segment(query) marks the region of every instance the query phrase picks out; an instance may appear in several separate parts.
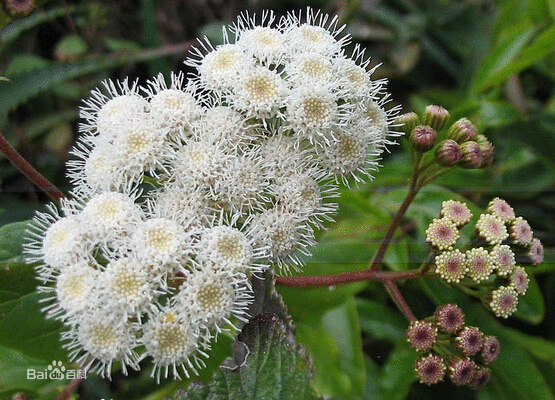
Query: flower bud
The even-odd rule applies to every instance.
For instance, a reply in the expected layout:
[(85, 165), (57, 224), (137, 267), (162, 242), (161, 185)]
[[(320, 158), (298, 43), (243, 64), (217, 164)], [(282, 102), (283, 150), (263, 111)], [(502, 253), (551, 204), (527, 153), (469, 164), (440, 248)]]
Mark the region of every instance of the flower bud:
[(470, 140), (474, 140), (477, 134), (477, 129), (474, 124), (465, 118), (461, 118), (452, 125), (449, 130), (448, 135), (449, 138), (454, 140), (459, 143), (462, 143)]
[(424, 112), (423, 120), (423, 124), (427, 125), (431, 127), (437, 131), (441, 130), (449, 120), (450, 116), (449, 112), (444, 108), (440, 106), (436, 105), (428, 105)]
[(486, 167), (492, 165), (494, 156), (493, 154), (494, 150), (494, 147), (490, 141), (483, 135), (477, 135), (475, 139), (479, 146), (482, 153), (483, 161), (481, 167)]
[(461, 159), (458, 165), (464, 168), (473, 169), (480, 168), (483, 162), (483, 158), (482, 153), (478, 144), (474, 141), (466, 141), (460, 145), (461, 155)]
[(441, 142), (437, 147), (435, 153), (435, 158), (437, 163), (442, 166), (446, 167), (450, 167), (456, 165), (460, 160), (462, 156), (460, 148), (457, 142), (453, 140), (449, 139)]
[(428, 151), (433, 148), (437, 138), (437, 133), (432, 127), (424, 125), (419, 125), (412, 130), (409, 137), (410, 142), (414, 149), (420, 152), (424, 152)]
[(394, 124), (398, 124), (401, 125), (400, 128), (405, 134), (409, 135), (414, 128), (420, 124), (420, 120), (417, 114), (413, 112), (409, 112), (398, 116), (399, 117), (395, 118)]

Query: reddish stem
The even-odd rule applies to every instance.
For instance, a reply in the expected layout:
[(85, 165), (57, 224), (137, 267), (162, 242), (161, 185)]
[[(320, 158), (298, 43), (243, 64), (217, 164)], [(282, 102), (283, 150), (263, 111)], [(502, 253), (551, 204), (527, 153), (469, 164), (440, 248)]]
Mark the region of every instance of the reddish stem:
[(55, 201), (58, 202), (66, 196), (24, 159), (9, 143), (4, 136), (0, 132), (0, 150), (23, 174), (32, 182), (36, 185)]
[(394, 301), (400, 311), (404, 314), (407, 319), (411, 322), (416, 320), (416, 318), (400, 292), (397, 286), (393, 280), (385, 280), (383, 282), (391, 297)]
[(276, 278), (276, 284), (282, 286), (302, 287), (333, 286), (341, 284), (351, 283), (361, 281), (370, 281), (375, 280), (383, 282), (393, 282), (399, 280), (417, 278), (426, 275), (426, 272), (419, 269), (404, 271), (383, 271), (367, 269), (363, 270), (332, 275), (312, 276), (289, 276)]
[(79, 378), (72, 380), (66, 387), (55, 399), (56, 400), (64, 400), (68, 399), (73, 392), (81, 382), (84, 379), (80, 378)]

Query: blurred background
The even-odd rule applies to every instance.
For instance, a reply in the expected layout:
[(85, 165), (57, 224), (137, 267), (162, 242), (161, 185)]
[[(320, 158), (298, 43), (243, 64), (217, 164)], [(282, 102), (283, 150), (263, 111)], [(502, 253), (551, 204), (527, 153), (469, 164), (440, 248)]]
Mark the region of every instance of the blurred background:
[[(549, 0), (352, 0), (314, 1), (200, 0), (46, 1), (2, 0), (0, 14), (0, 76), (6, 78), (0, 81), (0, 131), (23, 156), (66, 194), (70, 188), (63, 169), (77, 134), (78, 106), (103, 79), (135, 79), (142, 84), (160, 72), (169, 77), (170, 71), (188, 71), (182, 62), (198, 37), (207, 36), (214, 45), (221, 43), (222, 25), (233, 23), (241, 12), (259, 13), (266, 8), (280, 15), (309, 6), (337, 16), (354, 41), (364, 46), (373, 66), (379, 65), (373, 78), (388, 78), (391, 100), (386, 107), (401, 105), (403, 111), (421, 112), (431, 102), (449, 109), (453, 120), (463, 116), (471, 119), (495, 146), (495, 165), (483, 170), (455, 170), (442, 177), (418, 197), (407, 216), (404, 234), (385, 261), (394, 270), (417, 266), (427, 253), (423, 232), (430, 220), (438, 215), (441, 201), (454, 197), (464, 199), (482, 208), (496, 195), (505, 199), (529, 222), (546, 249), (546, 262), (534, 269), (531, 293), (514, 319), (491, 322), (491, 329), (499, 329), (502, 345), (521, 349), (479, 394), (445, 384), (430, 388), (415, 383), (411, 371), (416, 355), (407, 356), (403, 344), (403, 320), (387, 300), (387, 295), (379, 284), (347, 285), (330, 296), (320, 310), (302, 310), (307, 297), (320, 301), (323, 291), (300, 292), (281, 290), (298, 327), (300, 341), (312, 352), (316, 370), (315, 385), (323, 394), (344, 399), (397, 399), (442, 396), (446, 398), (519, 398), (506, 382), (526, 388), (533, 380), (543, 391), (522, 391), (531, 399), (553, 398), (555, 369), (555, 159), (555, 1)], [(404, 195), (411, 167), (402, 137), (399, 145), (391, 148), (373, 182), (362, 186), (342, 203), (338, 222), (351, 243), (342, 239), (339, 230), (331, 230), (307, 267), (333, 271), (354, 269), (371, 259), (376, 243)], [(27, 219), (49, 199), (15, 169), (4, 156), (0, 154), (0, 225)], [(92, 377), (80, 388), (81, 399), (116, 398), (162, 398), (185, 383), (156, 386), (146, 374), (124, 377), (117, 374), (111, 382)], [(408, 282), (403, 291), (418, 317), (426, 317), (437, 303), (457, 297), (448, 286), (433, 281), (427, 286)], [(332, 361), (327, 360), (316, 333), (321, 327), (334, 349)], [(359, 225), (353, 225), (363, 202), (367, 214)], [(528, 339), (510, 344), (503, 343), (503, 337), (518, 337), (519, 333)], [(355, 258), (339, 263), (341, 253)], [(461, 299), (471, 309), (481, 305)], [(321, 316), (315, 324), (306, 314)], [(336, 322), (348, 315), (347, 325)], [(378, 314), (388, 321), (381, 326)], [(477, 325), (483, 313), (476, 312)], [(320, 371), (328, 371), (329, 380)]]

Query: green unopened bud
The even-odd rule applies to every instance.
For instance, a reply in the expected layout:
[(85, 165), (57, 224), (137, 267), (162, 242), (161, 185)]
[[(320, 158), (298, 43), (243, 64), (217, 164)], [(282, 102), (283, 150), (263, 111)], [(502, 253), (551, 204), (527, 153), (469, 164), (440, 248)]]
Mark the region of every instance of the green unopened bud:
[(464, 168), (473, 169), (480, 168), (483, 162), (483, 158), (481, 150), (479, 145), (474, 141), (468, 141), (460, 144), (461, 153), (462, 157), (458, 165)]
[(420, 120), (417, 114), (413, 112), (409, 112), (398, 116), (393, 123), (401, 125), (400, 128), (405, 134), (409, 135), (412, 130), (418, 125), (420, 124)]
[(423, 125), (419, 125), (412, 130), (409, 137), (410, 142), (414, 149), (420, 152), (424, 152), (428, 151), (433, 148), (437, 138), (437, 133), (432, 127)]
[(440, 106), (436, 105), (428, 105), (424, 112), (423, 120), (423, 124), (430, 126), (437, 131), (441, 130), (449, 120), (450, 116), (449, 112), (444, 108)]
[(477, 129), (474, 124), (465, 118), (461, 118), (452, 125), (449, 130), (448, 135), (449, 138), (454, 140), (459, 143), (462, 143), (470, 140), (474, 140), (477, 134)]
[(442, 166), (446, 167), (450, 167), (456, 165), (460, 160), (462, 156), (460, 148), (457, 142), (453, 140), (450, 139), (440, 142), (436, 149), (435, 154), (435, 158), (437, 163)]
[(492, 143), (483, 135), (477, 135), (475, 140), (478, 144), (482, 153), (483, 161), (481, 167), (485, 167), (489, 166), (493, 164), (494, 154), (494, 147)]

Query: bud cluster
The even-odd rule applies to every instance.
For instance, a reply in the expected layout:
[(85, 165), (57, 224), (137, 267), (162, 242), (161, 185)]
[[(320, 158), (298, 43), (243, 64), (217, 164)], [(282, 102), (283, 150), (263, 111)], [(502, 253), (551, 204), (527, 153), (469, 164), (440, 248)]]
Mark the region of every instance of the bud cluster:
[(203, 367), (210, 341), (223, 330), (233, 329), (236, 320), (246, 321), (253, 296), (249, 278), (272, 264), (281, 274), (301, 267), (301, 256), (315, 243), (315, 232), (337, 212), (338, 182), (365, 181), (378, 166), (379, 156), (396, 133), (389, 131), (395, 111), (383, 109), (388, 100), (384, 80), (374, 80), (363, 51), (357, 46), (350, 56), (345, 52), (350, 36), (342, 36), (336, 19), (309, 9), (305, 14), (288, 14), (277, 21), (271, 12), (263, 14), (261, 23), (244, 14), (231, 29), (235, 42), (231, 43), (225, 30), (224, 44), (214, 47), (205, 40), (185, 63), (199, 71), (187, 81), (182, 74), (173, 74), (169, 85), (160, 74), (142, 87), (135, 83), (106, 81), (81, 107), (81, 135), (67, 169), (74, 188), (69, 199), (62, 202), (60, 211), (51, 205), (48, 213), (36, 213), (26, 248), (28, 262), (36, 262), (42, 292), (46, 293), (46, 316), (63, 321), (69, 330), (64, 334), (72, 359), (109, 377), (113, 363), (138, 370), (141, 359), (150, 359), (154, 365), (153, 375), (186, 375)]
[(472, 214), (466, 204), (452, 200), (443, 202), (440, 218), (433, 220), (426, 231), (426, 239), (435, 251), (433, 267), (435, 273), (446, 282), (458, 284), (473, 290), (496, 316), (506, 318), (516, 311), (519, 296), (525, 294), (529, 283), (528, 275), (523, 266), (537, 264), (543, 262), (543, 247), (539, 239), (535, 238), (529, 224), (521, 217), (515, 216), (513, 208), (505, 201), (496, 197), (488, 204), (484, 213), (480, 215), (476, 223), (471, 243), (458, 249), (454, 247), (460, 236), (460, 229), (471, 220)]
[(500, 350), (500, 344), (496, 337), (484, 335), (479, 328), (465, 325), (465, 316), (462, 310), (455, 304), (445, 304), (437, 308), (433, 316), (422, 320), (412, 321), (407, 330), (407, 340), (414, 349), (423, 353), (417, 360), (414, 367), (420, 382), (429, 385), (436, 384), (443, 380), (446, 375), (456, 385), (466, 385), (474, 389), (482, 388), (488, 382), (490, 375), (490, 370), (486, 365), (496, 360)]
[(402, 130), (406, 133), (412, 148), (418, 153), (426, 153), (435, 148), (434, 152), (433, 161), (442, 167), (448, 167), (457, 166), (468, 169), (474, 169), (486, 167), (493, 163), (493, 146), (484, 135), (478, 134), (477, 128), (466, 118), (462, 118), (453, 123), (446, 131), (440, 132), (447, 124), (450, 118), (449, 112), (443, 107), (436, 105), (427, 105), (422, 118), (413, 112), (403, 114), (397, 117), (395, 121), (402, 126)]

